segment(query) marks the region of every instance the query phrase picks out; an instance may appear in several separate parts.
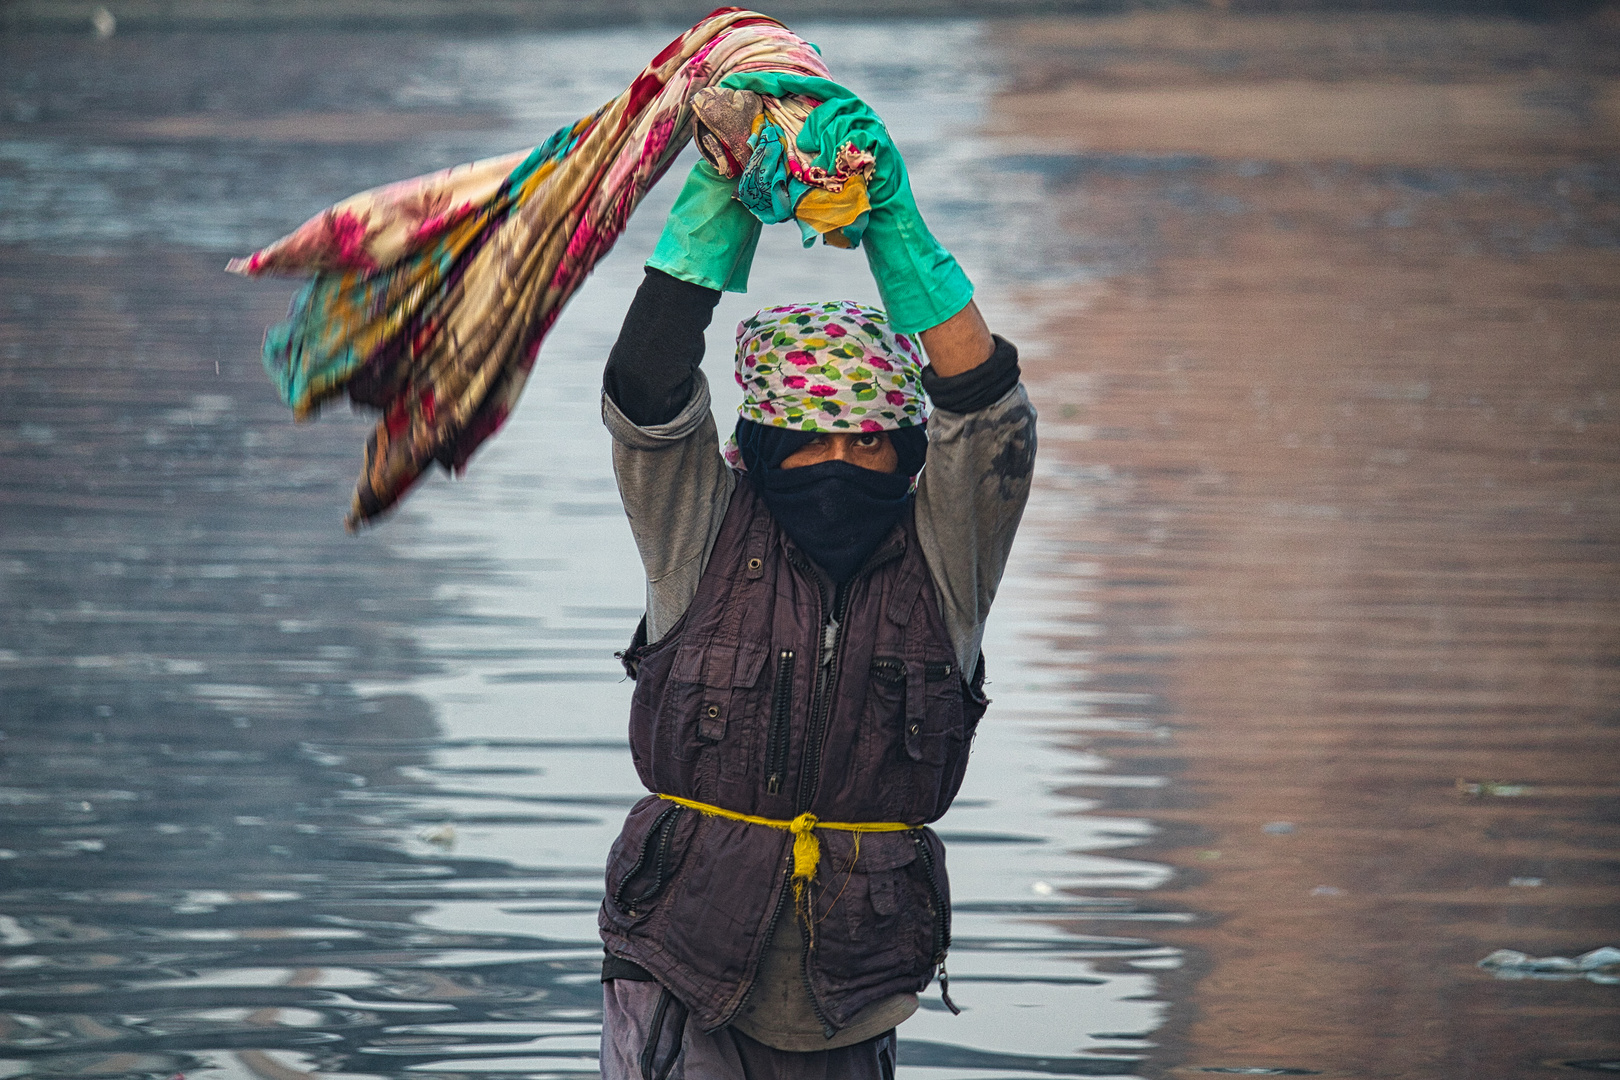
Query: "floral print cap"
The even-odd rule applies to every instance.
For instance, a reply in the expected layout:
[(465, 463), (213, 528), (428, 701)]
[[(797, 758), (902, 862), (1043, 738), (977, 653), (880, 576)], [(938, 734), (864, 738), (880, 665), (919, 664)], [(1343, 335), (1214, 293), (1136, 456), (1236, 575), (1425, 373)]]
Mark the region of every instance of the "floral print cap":
[[(921, 383), (921, 355), (911, 336), (893, 334), (884, 311), (847, 300), (765, 308), (737, 325), (736, 380), (745, 393), (738, 412), (742, 418), (762, 425), (825, 433), (893, 430), (926, 424), (927, 409)], [(725, 447), (725, 457), (735, 467), (743, 467), (733, 438)]]

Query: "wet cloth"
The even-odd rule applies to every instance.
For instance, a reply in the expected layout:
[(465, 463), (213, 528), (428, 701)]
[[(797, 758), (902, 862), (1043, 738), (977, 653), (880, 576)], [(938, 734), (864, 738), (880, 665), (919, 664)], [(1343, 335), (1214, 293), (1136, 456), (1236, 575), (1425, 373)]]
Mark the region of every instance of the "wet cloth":
[[(866, 188), (875, 168), (875, 156), (849, 143), (835, 149), (830, 169), (817, 165), (813, 154), (800, 149), (797, 138), (805, 119), (788, 107), (792, 104), (813, 108), (821, 102), (808, 95), (765, 97), (751, 90), (710, 87), (695, 93), (691, 104), (698, 117), (697, 146), (719, 177), (734, 181), (737, 199), (763, 224), (797, 221), (805, 247), (811, 246), (818, 234), (832, 245), (847, 248), (858, 244), (870, 207)], [(775, 113), (766, 108), (771, 101), (780, 104)]]
[(604, 1032), (600, 1062), (603, 1080), (638, 1080), (661, 1076), (669, 1080), (894, 1080), (897, 1042), (892, 1030), (850, 1046), (809, 1052), (779, 1052), (730, 1027), (708, 1034), (691, 1022), (659, 983), (616, 979), (604, 983)]
[(876, 164), (869, 176), (870, 213), (859, 240), (894, 328), (912, 334), (936, 326), (963, 309), (973, 296), (973, 285), (955, 259), (928, 230), (915, 204), (904, 162), (881, 119), (852, 91), (825, 78), (787, 73), (756, 72), (731, 75), (721, 81), (723, 87), (771, 95), (795, 94), (822, 102), (810, 113), (795, 140), (796, 147), (813, 156), (815, 170), (836, 170), (840, 156), (851, 150), (872, 155)]
[(805, 246), (809, 247), (818, 233), (828, 245), (848, 249), (858, 245), (865, 229), (871, 208), (865, 176), (851, 176), (838, 193), (819, 188), (811, 188), (802, 195), (795, 205), (794, 212)]
[(735, 198), (764, 224), (774, 224), (789, 221), (793, 215), (793, 202), (787, 181), (786, 150), (781, 129), (774, 124), (763, 124), (750, 141), (752, 155), (737, 183)]
[(810, 247), (818, 234), (835, 247), (850, 248), (858, 245), (871, 209), (866, 182), (874, 170), (874, 157), (848, 143), (835, 154), (833, 171), (807, 168), (796, 158), (794, 134), (774, 124), (758, 123), (756, 133), (749, 139), (750, 157), (738, 180), (735, 197), (765, 225), (794, 220), (799, 226), (804, 247)]
[(700, 152), (721, 177), (735, 181), (748, 160), (751, 152), (749, 141), (756, 130), (764, 108), (763, 97), (751, 91), (739, 91), (716, 87), (710, 87), (696, 92), (690, 101), (697, 119), (697, 130), (694, 140)]
[[(480, 444), (501, 427), (522, 391), (542, 340), (573, 293), (618, 237), (628, 217), (692, 135), (691, 94), (735, 72), (771, 71), (823, 77), (829, 73), (814, 48), (774, 20), (742, 9), (720, 9), (668, 45), (620, 96), (579, 121), (561, 128), (542, 146), (365, 192), (337, 204), (280, 241), (228, 266), (251, 277), (266, 274), (316, 275), (295, 299), (289, 319), (267, 332), (265, 364), (287, 403), (303, 418), (339, 393), (383, 411), (371, 436), (348, 520), (352, 528), (390, 509), (434, 461), (459, 473)], [(766, 105), (765, 116), (786, 131), (798, 131), (810, 107), (791, 93)]]

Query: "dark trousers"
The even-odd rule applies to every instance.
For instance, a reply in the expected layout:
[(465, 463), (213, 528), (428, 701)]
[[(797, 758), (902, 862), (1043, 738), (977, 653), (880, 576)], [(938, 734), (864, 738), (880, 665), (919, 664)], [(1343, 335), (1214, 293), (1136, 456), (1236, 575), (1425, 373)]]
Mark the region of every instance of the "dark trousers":
[(729, 1028), (706, 1035), (694, 1024), (688, 1024), (686, 1008), (658, 983), (618, 978), (604, 982), (604, 1019), (601, 1052), (602, 1080), (893, 1080), (896, 1066), (896, 1033), (892, 1031), (853, 1046), (826, 1051), (796, 1052), (773, 1049)]

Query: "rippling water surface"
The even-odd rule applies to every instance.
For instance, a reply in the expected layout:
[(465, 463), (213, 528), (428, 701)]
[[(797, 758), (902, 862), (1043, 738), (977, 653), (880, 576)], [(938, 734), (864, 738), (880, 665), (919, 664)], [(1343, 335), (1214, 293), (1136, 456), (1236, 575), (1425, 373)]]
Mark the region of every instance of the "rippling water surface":
[[(460, 482), (426, 482), (391, 521), (353, 539), (340, 526), (367, 421), (338, 411), (296, 428), (258, 368), (257, 338), (287, 302), (288, 285), (226, 278), (222, 259), (268, 242), (332, 200), (373, 184), (531, 143), (616, 93), (669, 36), (655, 29), (466, 40), (312, 35), (11, 39), (5, 43), (0, 154), (0, 438), (9, 463), (0, 492), (0, 1076), (594, 1076), (600, 1006), (597, 910), (605, 851), (639, 790), (624, 738), (630, 688), (612, 657), (638, 619), (643, 589), (596, 413), (600, 368), (675, 187), (656, 193), (549, 339), (521, 410)], [(1127, 850), (1153, 832), (1143, 820), (1089, 813), (1100, 790), (1161, 785), (1162, 776), (1109, 773), (1103, 759), (1059, 749), (1078, 730), (1155, 738), (1150, 695), (1086, 687), (1082, 594), (1094, 569), (1072, 551), (1066, 525), (1083, 507), (1060, 469), (1038, 495), (988, 641), (996, 702), (958, 805), (943, 822), (956, 898), (956, 1019), (930, 994), (903, 1034), (904, 1076), (1131, 1075), (1164, 1016), (1155, 973), (1182, 961), (1154, 932), (1188, 916), (1131, 898), (1169, 874)], [(936, 228), (983, 281), (1082, 281), (1093, 269), (1054, 228), (1038, 176), (1002, 162), (973, 132), (992, 86), (973, 23), (811, 27), (837, 73), (865, 91), (894, 127)], [(758, 305), (812, 296), (875, 297), (862, 261), (771, 233), (755, 266), (753, 293), (725, 300), (711, 336), (710, 379), (729, 387), (729, 327)], [(1058, 564), (1067, 590), (1035, 574)]]
[[(1620, 539), (1620, 22), (1377, 15), (1232, 16), (1191, 9), (1100, 19), (799, 26), (890, 121), (931, 224), (975, 277), (991, 325), (1017, 342), (1042, 422), (1035, 490), (986, 639), (992, 698), (962, 796), (943, 822), (956, 904), (952, 1017), (932, 991), (900, 1032), (904, 1080), (1033, 1080), (1045, 1076), (1319, 1075), (1404, 1080), (1522, 1080), (1620, 1069), (1615, 976), (1506, 979), (1477, 965), (1497, 948), (1567, 957), (1617, 944)], [(0, 750), (0, 1076), (555, 1077), (596, 1074), (601, 864), (638, 787), (624, 739), (630, 689), (613, 659), (639, 617), (643, 588), (597, 415), (600, 369), (676, 188), (657, 189), (550, 336), (520, 409), (459, 482), (431, 478), (390, 521), (355, 538), (340, 529), (368, 420), (337, 411), (297, 427), (259, 369), (258, 343), (292, 286), (227, 278), (220, 267), (362, 187), (531, 144), (617, 93), (671, 32), (643, 29), (494, 37), (310, 34), (0, 37)], [(731, 407), (731, 326), (759, 306), (810, 297), (876, 299), (862, 259), (767, 230), (748, 296), (724, 299), (708, 340), (718, 416)]]

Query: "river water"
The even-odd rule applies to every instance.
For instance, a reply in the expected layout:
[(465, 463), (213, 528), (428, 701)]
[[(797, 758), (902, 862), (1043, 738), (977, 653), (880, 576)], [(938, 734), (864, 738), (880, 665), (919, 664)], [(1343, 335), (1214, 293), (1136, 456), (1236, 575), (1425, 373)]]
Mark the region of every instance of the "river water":
[[(459, 482), (429, 481), (384, 525), (352, 539), (340, 526), (366, 422), (339, 411), (294, 427), (258, 367), (257, 337), (286, 302), (289, 286), (225, 277), (222, 259), (258, 247), (351, 190), (532, 143), (618, 92), (669, 32), (638, 29), (471, 40), (323, 36), (38, 38), (9, 43), (0, 196), (5, 476), (0, 651), (4, 824), (0, 826), (0, 1030), (6, 1075), (199, 1076), (583, 1076), (595, 1073), (600, 948), (594, 928), (605, 852), (639, 791), (624, 737), (630, 687), (612, 656), (636, 625), (643, 589), (596, 411), (601, 366), (674, 190), (657, 190), (550, 337), (522, 408)], [(1115, 895), (1163, 883), (1166, 867), (1116, 852), (1152, 832), (1140, 819), (1088, 815), (1073, 786), (1161, 784), (1052, 747), (1075, 730), (1137, 730), (1136, 695), (1089, 693), (1076, 662), (1029, 635), (1083, 618), (1083, 605), (1032, 579), (1048, 559), (1083, 578), (1056, 538), (1030, 535), (1013, 565), (990, 644), (997, 702), (960, 801), (939, 828), (952, 852), (957, 1019), (931, 993), (903, 1042), (907, 1076), (1129, 1075), (1162, 1016), (1153, 973), (1180, 961), (1152, 932), (1183, 914)], [(1061, 249), (1038, 176), (1002, 170), (973, 132), (993, 85), (972, 23), (806, 28), (895, 126), (939, 231), (983, 280), (1081, 278), (1088, 269)], [(806, 297), (876, 298), (861, 259), (773, 233), (762, 247), (749, 296), (726, 299), (711, 334), (710, 380), (729, 386), (729, 328), (756, 306)], [(1037, 496), (1058, 519), (1070, 509), (1050, 491)], [(1066, 924), (1077, 912), (1098, 921), (1085, 935)], [(897, 68), (895, 54), (938, 58)]]
[[(952, 1017), (932, 991), (901, 1031), (902, 1077), (944, 1080), (1225, 1073), (1493, 1077), (1616, 1059), (1613, 985), (1493, 979), (1473, 962), (1498, 946), (1573, 953), (1613, 942), (1612, 765), (1615, 394), (1600, 343), (1614, 323), (1612, 166), (1448, 162), (1369, 164), (1289, 164), (1309, 151), (1187, 129), (1184, 108), (1232, 113), (1220, 95), (1148, 103), (1105, 95), (1151, 80), (1251, 76), (1252, 53), (1174, 23), (1078, 44), (1094, 25), (932, 22), (797, 26), (891, 123), (930, 223), (974, 275), (992, 326), (1020, 342), (1044, 424), (1036, 490), (986, 638), (993, 700), (961, 798), (942, 823), (956, 901)], [(636, 29), (485, 37), (289, 33), (0, 39), (0, 442), (9, 460), (0, 495), (0, 1074), (120, 1077), (576, 1077), (596, 1074), (601, 863), (638, 786), (624, 739), (630, 688), (613, 658), (638, 619), (643, 589), (596, 412), (601, 365), (675, 189), (657, 189), (549, 337), (521, 408), (460, 479), (425, 481), (391, 520), (354, 538), (340, 528), (369, 420), (335, 411), (294, 426), (257, 363), (259, 334), (284, 311), (290, 285), (228, 278), (220, 268), (356, 189), (531, 144), (620, 91), (670, 31)], [(730, 327), (758, 306), (815, 296), (876, 300), (862, 260), (768, 229), (747, 296), (724, 299), (709, 338), (710, 383), (729, 387)], [(1496, 277), (1460, 320), (1435, 283), (1468, 274), (1413, 238), (1433, 234)], [(1499, 341), (1531, 332), (1571, 341), (1565, 361)], [(1433, 459), (1469, 483), (1424, 485), (1401, 465)], [(1491, 409), (1522, 427), (1456, 434)], [(1445, 365), (1460, 352), (1496, 374), (1471, 381)], [(1298, 42), (1261, 60), (1293, 79)], [(1607, 107), (1568, 87), (1545, 108)], [(1488, 798), (1510, 780), (1553, 800)], [(1509, 446), (1552, 469), (1501, 466)], [(1539, 288), (1543, 313), (1502, 314)], [(1423, 721), (1356, 729), (1365, 714)], [(1457, 777), (1500, 784), (1461, 796)], [(1420, 612), (1388, 606), (1418, 587)], [(1541, 383), (1514, 374), (1540, 355)]]

